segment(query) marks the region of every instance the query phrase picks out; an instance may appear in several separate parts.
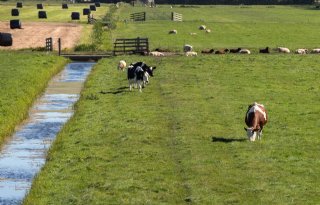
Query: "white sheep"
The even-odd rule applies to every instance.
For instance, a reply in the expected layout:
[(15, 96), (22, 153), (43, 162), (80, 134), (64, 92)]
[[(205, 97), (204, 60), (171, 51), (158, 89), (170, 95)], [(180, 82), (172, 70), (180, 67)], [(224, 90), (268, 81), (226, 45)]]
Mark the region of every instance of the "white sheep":
[(165, 55), (161, 52), (157, 51), (153, 51), (149, 53), (149, 55), (158, 57), (163, 56)]
[(191, 51), (189, 51), (184, 53), (186, 54), (184, 55), (189, 56), (197, 56), (197, 52)]
[(211, 33), (211, 30), (210, 29), (206, 29), (206, 33)]
[(311, 53), (320, 53), (320, 48), (315, 48), (317, 49), (313, 49), (312, 48)]
[(126, 62), (124, 60), (120, 60), (118, 64), (118, 70), (119, 70), (123, 71), (126, 67)]
[(239, 53), (244, 54), (251, 54), (250, 50), (246, 49), (241, 49), (239, 52)]
[(287, 48), (283, 47), (280, 47), (276, 48), (277, 51), (281, 53), (290, 53), (290, 50)]
[(294, 52), (297, 54), (307, 54), (308, 50), (309, 49), (298, 49)]

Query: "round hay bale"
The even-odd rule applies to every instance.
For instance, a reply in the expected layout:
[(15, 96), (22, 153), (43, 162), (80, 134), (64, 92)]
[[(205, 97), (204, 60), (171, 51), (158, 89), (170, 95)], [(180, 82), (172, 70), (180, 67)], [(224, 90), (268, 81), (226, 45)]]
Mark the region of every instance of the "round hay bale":
[(43, 9), (43, 4), (37, 4), (37, 9)]
[(23, 3), (21, 2), (17, 2), (16, 5), (17, 8), (22, 8), (23, 7)]
[(90, 10), (92, 11), (96, 11), (96, 6), (94, 5), (90, 5)]
[(89, 8), (84, 8), (83, 11), (83, 15), (90, 15), (91, 12)]
[(0, 33), (0, 46), (12, 46), (12, 35), (9, 33)]
[(41, 19), (46, 19), (47, 17), (46, 11), (39, 11), (38, 14), (38, 18)]
[(62, 9), (68, 9), (68, 4), (62, 4)]
[(19, 16), (19, 10), (15, 8), (14, 7), (11, 11), (11, 15), (14, 16)]
[(10, 20), (10, 29), (18, 29), (16, 28), (21, 29), (21, 21), (18, 19), (13, 19), (15, 20)]
[(101, 7), (100, 2), (95, 2), (95, 6), (98, 7), (100, 7), (100, 5)]
[(71, 15), (71, 19), (74, 20), (80, 20), (80, 13), (78, 12), (72, 12)]

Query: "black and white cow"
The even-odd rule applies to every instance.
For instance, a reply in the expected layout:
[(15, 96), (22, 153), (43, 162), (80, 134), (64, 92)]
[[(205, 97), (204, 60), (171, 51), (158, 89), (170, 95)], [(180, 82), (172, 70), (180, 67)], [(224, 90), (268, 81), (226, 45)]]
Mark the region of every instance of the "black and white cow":
[(267, 111), (263, 105), (255, 102), (255, 103), (252, 104), (248, 106), (248, 107), (245, 118), (245, 122), (248, 127), (249, 128), (243, 128), (246, 130), (247, 134), (248, 137), (250, 141), (255, 141), (257, 135), (259, 140), (261, 139), (262, 132), (263, 128), (263, 126), (267, 123), (268, 119)]
[(157, 68), (149, 66), (143, 62), (138, 62), (136, 63), (132, 63), (128, 68), (128, 72), (127, 76), (129, 83), (129, 88), (131, 92), (133, 86), (136, 85), (139, 89), (140, 92), (142, 92), (142, 86), (143, 88), (145, 84), (149, 82), (149, 76), (153, 77), (153, 70)]

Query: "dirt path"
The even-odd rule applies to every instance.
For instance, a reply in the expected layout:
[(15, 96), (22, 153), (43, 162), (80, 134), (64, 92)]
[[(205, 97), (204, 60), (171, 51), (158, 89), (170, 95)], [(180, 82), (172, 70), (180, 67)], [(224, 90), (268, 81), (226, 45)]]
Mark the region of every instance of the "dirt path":
[(10, 29), (10, 25), (9, 22), (0, 22), (0, 32), (11, 33), (13, 40), (13, 45), (9, 47), (0, 47), (0, 49), (19, 49), (28, 48), (45, 47), (45, 39), (51, 37), (53, 38), (54, 49), (57, 50), (58, 45), (57, 43), (59, 37), (62, 41), (62, 49), (73, 48), (79, 40), (81, 35), (82, 26), (78, 24), (68, 23), (54, 23), (32, 22), (26, 22), (22, 23), (22, 29)]

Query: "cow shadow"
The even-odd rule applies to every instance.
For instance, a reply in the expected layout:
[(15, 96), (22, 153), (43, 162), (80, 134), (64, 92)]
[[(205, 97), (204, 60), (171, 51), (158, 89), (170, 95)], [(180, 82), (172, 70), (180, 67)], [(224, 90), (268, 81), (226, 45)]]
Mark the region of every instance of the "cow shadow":
[(128, 87), (122, 86), (124, 87), (120, 87), (118, 88), (114, 91), (101, 91), (98, 93), (103, 94), (114, 94), (114, 95), (123, 93), (128, 92)]
[(228, 138), (220, 137), (212, 136), (211, 138), (212, 142), (216, 143), (217, 142), (227, 143), (238, 142), (244, 142), (248, 140), (244, 139), (232, 138)]

